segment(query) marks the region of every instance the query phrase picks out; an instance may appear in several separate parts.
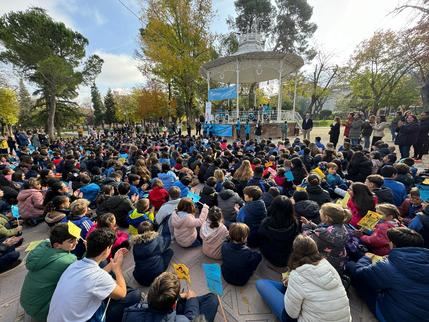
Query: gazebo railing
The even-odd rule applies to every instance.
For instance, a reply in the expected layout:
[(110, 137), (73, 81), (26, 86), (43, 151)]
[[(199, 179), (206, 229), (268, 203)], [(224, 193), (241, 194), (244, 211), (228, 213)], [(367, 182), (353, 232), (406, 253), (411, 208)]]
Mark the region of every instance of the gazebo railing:
[[(277, 122), (277, 110), (272, 110), (264, 112), (258, 111), (239, 111), (239, 118), (241, 123), (244, 123), (248, 121), (260, 121), (264, 123), (273, 123)], [(214, 119), (215, 123), (219, 123), (236, 124), (236, 111), (219, 111), (214, 114)], [(283, 110), (281, 114), (281, 118), (280, 122), (284, 122), (285, 120), (289, 122), (296, 122), (300, 128), (303, 120), (301, 115), (297, 112), (290, 110)]]

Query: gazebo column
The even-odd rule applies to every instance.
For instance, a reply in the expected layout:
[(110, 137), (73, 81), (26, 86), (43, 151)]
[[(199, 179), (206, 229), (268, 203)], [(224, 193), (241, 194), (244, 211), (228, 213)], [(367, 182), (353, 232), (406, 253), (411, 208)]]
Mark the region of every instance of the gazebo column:
[(237, 58), (236, 65), (236, 76), (237, 88), (236, 105), (236, 118), (239, 119), (239, 95), (240, 89), (239, 72), (240, 74), (239, 67), (239, 62)]
[(296, 104), (297, 88), (298, 74), (298, 70), (295, 75), (294, 93), (293, 102), (293, 117), (292, 115), (294, 122), (295, 120)]
[[(210, 71), (207, 71), (207, 82), (208, 92), (208, 96), (209, 98), (210, 86)], [(206, 100), (209, 101), (209, 99)]]
[(280, 123), (281, 121), (282, 103), (282, 74), (283, 64), (283, 60), (280, 61), (279, 78), (279, 84), (278, 95), (277, 114), (277, 122)]

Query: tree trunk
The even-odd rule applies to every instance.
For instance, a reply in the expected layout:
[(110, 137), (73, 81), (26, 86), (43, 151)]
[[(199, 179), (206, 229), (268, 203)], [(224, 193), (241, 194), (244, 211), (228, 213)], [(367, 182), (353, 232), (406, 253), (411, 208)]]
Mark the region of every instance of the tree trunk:
[(428, 79), (424, 85), (421, 89), (421, 95), (424, 109), (428, 109), (429, 107), (429, 77)]
[(49, 138), (51, 141), (55, 139), (55, 123), (56, 103), (56, 99), (54, 94), (50, 94), (49, 97), (47, 104), (48, 102), (48, 115), (47, 126), (48, 134)]

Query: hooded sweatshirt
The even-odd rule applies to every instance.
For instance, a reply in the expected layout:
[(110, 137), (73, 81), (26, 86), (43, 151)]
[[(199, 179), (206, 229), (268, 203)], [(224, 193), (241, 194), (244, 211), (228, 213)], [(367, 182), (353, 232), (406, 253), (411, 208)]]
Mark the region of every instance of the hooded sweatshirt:
[(319, 212), (320, 208), (317, 202), (316, 202), (312, 200), (303, 200), (296, 202), (294, 206), (296, 216), (299, 218), (300, 217), (304, 217), (313, 222), (317, 224), (320, 223), (320, 217)]
[(317, 265), (305, 264), (291, 271), (284, 299), (285, 307), (286, 311), (291, 318), (296, 318), (300, 322), (309, 321), (328, 322), (347, 322), (352, 321), (350, 310), (349, 301), (341, 279), (338, 273), (326, 259), (322, 259)]
[(244, 202), (238, 194), (232, 190), (228, 189), (223, 189), (217, 196), (217, 203), (218, 207), (222, 210), (223, 216), (226, 223), (230, 223), (235, 221), (236, 213), (235, 209), (234, 208), (236, 204), (243, 206)]
[(200, 236), (203, 241), (202, 250), (203, 254), (204, 254), (210, 258), (217, 259), (222, 259), (221, 251), (222, 245), (227, 238), (229, 234), (228, 230), (222, 222), (218, 227), (214, 228), (210, 228), (211, 221), (206, 220), (201, 227)]
[(46, 321), (49, 309), (49, 305), (56, 286), (62, 274), (69, 265), (76, 261), (76, 256), (63, 250), (52, 248), (50, 244), (49, 240), (45, 240), (29, 253), (26, 263), (28, 271), (21, 292), (20, 302), (26, 313), (38, 321)]
[(209, 208), (206, 204), (201, 211), (199, 218), (195, 218), (193, 214), (181, 211), (174, 211), (171, 218), (172, 225), (174, 229), (174, 236), (178, 244), (183, 247), (189, 247), (193, 244), (197, 237), (197, 232), (196, 227), (200, 227), (206, 220)]

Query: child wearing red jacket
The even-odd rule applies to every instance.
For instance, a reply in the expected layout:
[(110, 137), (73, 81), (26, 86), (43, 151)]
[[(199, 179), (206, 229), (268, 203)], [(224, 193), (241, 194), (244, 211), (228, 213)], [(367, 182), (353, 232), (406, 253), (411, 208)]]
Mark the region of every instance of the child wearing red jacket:
[(398, 222), (394, 219), (397, 219), (399, 215), (399, 211), (395, 205), (384, 203), (386, 204), (380, 204), (376, 206), (376, 212), (384, 216), (382, 220), (378, 222), (374, 229), (371, 235), (364, 235), (360, 236), (361, 241), (367, 246), (370, 252), (379, 256), (384, 256), (389, 254), (391, 250), (388, 237), (387, 235), (387, 231), (392, 228), (398, 227)]
[(369, 210), (375, 211), (375, 207), (378, 202), (378, 198), (373, 194), (365, 184), (358, 182), (354, 182), (348, 190), (350, 198), (347, 204), (347, 208), (352, 212), (352, 218), (350, 224), (356, 227), (361, 218), (365, 216)]
[(163, 182), (159, 179), (154, 179), (152, 183), (152, 189), (149, 193), (149, 200), (152, 205), (155, 209), (156, 211), (165, 203), (169, 200), (169, 195), (167, 191), (163, 187)]

